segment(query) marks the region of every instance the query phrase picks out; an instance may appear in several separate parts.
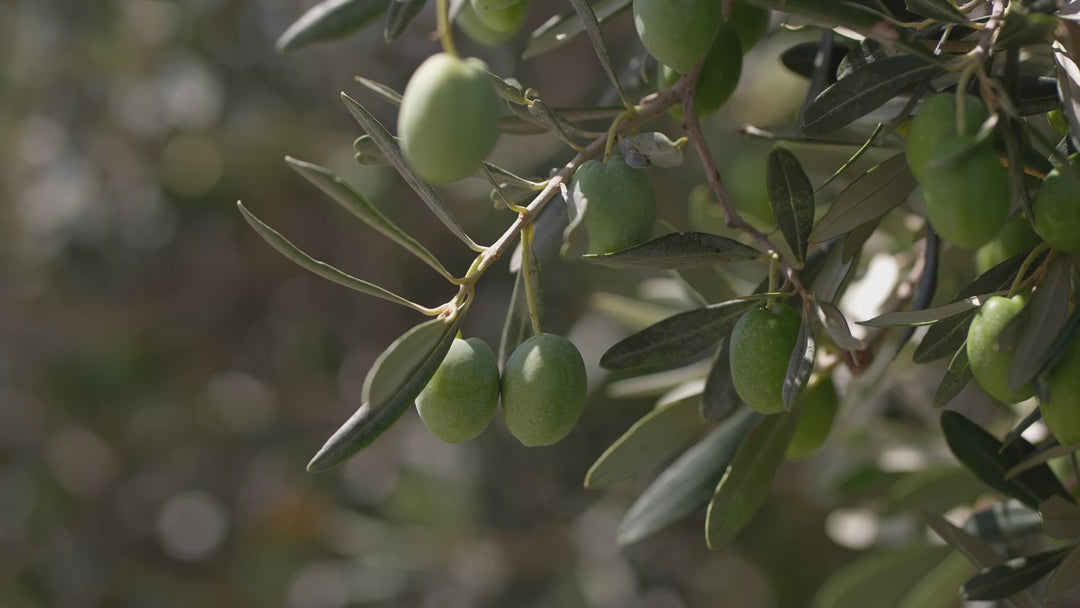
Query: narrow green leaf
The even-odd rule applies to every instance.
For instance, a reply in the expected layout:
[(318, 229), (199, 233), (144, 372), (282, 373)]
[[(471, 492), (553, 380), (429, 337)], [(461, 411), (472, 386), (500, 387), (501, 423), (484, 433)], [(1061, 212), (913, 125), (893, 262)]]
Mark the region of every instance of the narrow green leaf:
[(976, 566), (980, 568), (997, 565), (1003, 563), (1003, 558), (992, 546), (964, 529), (956, 526), (939, 514), (923, 510), (922, 513), (931, 529), (944, 541), (962, 553)]
[(850, 351), (857, 351), (863, 347), (862, 342), (852, 336), (847, 320), (839, 309), (834, 304), (824, 301), (815, 302), (818, 313), (818, 317), (832, 342), (838, 347)]
[(290, 157), (286, 157), (286, 162), (298, 173), (336, 201), (346, 210), (385, 236), (397, 243), (445, 277), (453, 279), (453, 276), (434, 255), (384, 215), (359, 192), (349, 184), (327, 169), (313, 164)]
[(1014, 499), (999, 503), (995, 503), (991, 507), (975, 512), (965, 521), (963, 526), (964, 530), (987, 542), (996, 543), (1007, 543), (1040, 532), (1042, 528), (1042, 523), (1039, 512)]
[(525, 291), (524, 278), (519, 271), (516, 277), (511, 297), (500, 337), (498, 359), (501, 370), (506, 360), (519, 345), (532, 335), (532, 330)]
[(608, 486), (660, 465), (680, 451), (705, 427), (698, 413), (697, 398), (683, 398), (654, 409), (640, 419), (605, 451), (590, 468), (585, 477), (585, 487), (593, 489)]
[(906, 7), (912, 12), (922, 16), (943, 22), (964, 25), (969, 23), (967, 16), (959, 11), (950, 0), (906, 0)]
[(1080, 545), (1074, 545), (1056, 568), (1047, 583), (1044, 598), (1044, 602), (1053, 602), (1062, 598), (1066, 592), (1080, 581)]
[(958, 505), (971, 504), (985, 491), (984, 486), (965, 469), (954, 465), (933, 465), (926, 468), (906, 473), (895, 482), (889, 486), (885, 499), (879, 506), (879, 511), (884, 515), (893, 515), (912, 511), (920, 508), (933, 512), (945, 511)]
[[(386, 101), (396, 107), (400, 107), (402, 100), (402, 94), (389, 86), (379, 82), (360, 76), (356, 76), (355, 80), (367, 88), (381, 97)], [(390, 0), (392, 2), (396, 4), (397, 0)]]
[[(585, 31), (585, 26), (577, 11), (567, 11), (548, 20), (532, 33), (522, 57), (526, 59), (548, 52), (569, 42)], [(632, 0), (596, 0), (591, 7), (599, 23), (603, 23), (622, 11), (630, 7)]]
[(976, 424), (957, 412), (946, 411), (941, 414), (941, 425), (949, 448), (962, 464), (989, 486), (1034, 508), (1043, 500), (1057, 494), (1068, 498), (1068, 493), (1049, 469), (1044, 465), (1028, 471), (1010, 480), (1005, 479), (1006, 472), (1034, 451), (1030, 443), (1020, 439), (1003, 448), (1002, 443)]
[(770, 153), (767, 159), (766, 172), (767, 186), (771, 207), (781, 232), (789, 245), (797, 261), (801, 263), (805, 258), (808, 245), (808, 238), (813, 227), (814, 213), (814, 190), (798, 159), (787, 149), (777, 145)]
[(679, 386), (691, 381), (699, 380), (707, 375), (711, 365), (711, 361), (699, 361), (686, 366), (613, 381), (607, 385), (606, 394), (613, 399), (658, 397), (665, 394)]
[(391, 163), (375, 143), (370, 136), (365, 134), (354, 140), (355, 159), (358, 164), (366, 166), (387, 166)]
[(834, 0), (744, 0), (749, 4), (761, 7), (832, 24), (847, 26), (865, 35), (872, 29), (882, 24), (883, 19), (877, 12), (853, 2), (838, 2)]
[(635, 543), (659, 531), (704, 507), (712, 495), (715, 487), (743, 440), (760, 421), (764, 415), (744, 407), (688, 450), (662, 473), (637, 499), (618, 526), (617, 540), (622, 546)]
[(811, 604), (811, 608), (861, 608), (895, 606), (914, 584), (926, 577), (951, 551), (950, 547), (916, 545), (901, 548), (876, 550), (855, 559), (830, 576), (822, 585)]
[(427, 0), (390, 0), (387, 17), (384, 29), (384, 38), (387, 43), (394, 41), (404, 32), (407, 27), (425, 6)]
[(894, 608), (954, 608), (956, 604), (956, 593), (961, 584), (977, 571), (965, 556), (958, 552), (952, 552), (924, 577), (914, 584), (910, 588), (896, 604)]
[(710, 549), (718, 549), (727, 545), (749, 522), (765, 502), (777, 471), (784, 460), (786, 450), (795, 428), (798, 417), (797, 412), (767, 416), (741, 445), (718, 486), (707, 509), (706, 522), (706, 540)]
[(626, 338), (609, 348), (600, 359), (601, 367), (612, 370), (678, 362), (703, 351), (727, 336), (740, 316), (747, 311), (759, 305), (755, 299), (732, 301), (716, 304), (674, 315)]
[(727, 277), (721, 269), (715, 266), (705, 266), (707, 267), (683, 268), (672, 273), (687, 287), (690, 294), (702, 303), (717, 303), (732, 300), (739, 295), (731, 286)]
[(373, 139), (398, 172), (449, 230), (471, 249), (478, 252), (483, 248), (472, 240), (432, 186), (420, 178), (409, 166), (396, 140), (383, 125), (360, 104), (343, 92), (341, 97), (350, 113)]
[(1042, 525), (1047, 535), (1053, 538), (1065, 540), (1073, 539), (1080, 535), (1080, 508), (1074, 501), (1055, 495), (1039, 504), (1039, 513), (1042, 519)]
[(782, 389), (782, 399), (788, 411), (793, 407), (806, 384), (813, 369), (815, 360), (816, 344), (809, 319), (804, 315), (797, 335), (796, 344), (790, 356), (786, 375)]
[(917, 184), (908, 166), (904, 154), (899, 154), (882, 162), (854, 180), (842, 191), (828, 211), (817, 223), (809, 237), (810, 242), (818, 243), (827, 241), (850, 232), (862, 225), (879, 218), (906, 200)]
[(938, 386), (933, 401), (933, 408), (941, 408), (962, 391), (973, 378), (973, 374), (970, 368), (965, 342), (958, 349), (950, 361), (946, 372)]
[(1057, 83), (1059, 96), (1062, 102), (1062, 109), (1068, 125), (1069, 136), (1074, 146), (1080, 148), (1080, 68), (1061, 42), (1055, 40), (1052, 44), (1053, 56), (1056, 66)]
[(336, 268), (313, 258), (296, 247), (279, 233), (262, 222), (247, 210), (239, 201), (238, 208), (245, 219), (258, 235), (285, 257), (307, 270), (321, 277), (357, 291), (399, 304), (426, 314), (432, 311), (383, 288), (347, 274)]
[(760, 259), (764, 256), (760, 251), (733, 239), (708, 233), (692, 232), (665, 234), (645, 243), (612, 253), (602, 254), (582, 255), (581, 260), (613, 267), (627, 267), (661, 269), (678, 269), (713, 265), (716, 264)]
[(393, 424), (408, 408), (431, 378), (445, 357), (459, 328), (463, 314), (459, 314), (451, 318), (435, 318), (412, 328), (388, 347), (378, 358), (366, 377), (363, 388), (363, 404), (329, 439), (310, 461), (306, 469), (311, 472), (325, 471), (339, 464), (369, 444)]
[(906, 311), (891, 312), (863, 321), (859, 321), (857, 324), (872, 327), (913, 326), (930, 325), (951, 317), (975, 310), (990, 297), (1004, 295), (1005, 290), (992, 293), (974, 296), (955, 301), (945, 305), (929, 309)]
[(905, 90), (917, 84), (928, 81), (944, 73), (944, 69), (922, 58), (911, 55), (898, 55), (879, 60), (861, 67), (827, 88), (810, 103), (803, 115), (802, 133), (808, 137), (821, 137), (846, 126), (876, 109)]
[(734, 387), (730, 369), (730, 350), (728, 346), (728, 340), (724, 339), (721, 343), (713, 360), (706, 380), (700, 402), (700, 417), (707, 422), (715, 422), (726, 418), (742, 403)]
[(277, 40), (276, 47), (277, 51), (282, 53), (299, 49), (313, 43), (342, 37), (364, 26), (388, 8), (386, 0), (326, 0), (311, 8), (287, 29)]
[(1024, 472), (1046, 463), (1053, 459), (1070, 455), (1080, 450), (1080, 444), (1076, 445), (1058, 445), (1038, 451), (1023, 460), (1008, 471), (1005, 476), (1005, 480), (1010, 480)]
[(1058, 566), (1070, 549), (1060, 549), (1008, 560), (1000, 565), (984, 568), (961, 587), (961, 595), (966, 601), (987, 601), (1003, 599), (1031, 587)]
[(1013, 367), (1009, 370), (1009, 390), (1018, 390), (1030, 381), (1038, 373), (1045, 363), (1055, 337), (1060, 334), (1068, 316), (1071, 285), (1071, 260), (1063, 255), (1053, 260), (1027, 305), (1026, 323), (1015, 350)]
[(607, 45), (603, 35), (597, 15), (588, 1), (584, 0), (569, 0), (577, 13), (596, 53), (600, 61), (602, 68), (614, 87), (619, 96), (627, 107), (633, 107), (633, 103), (629, 99), (622, 87), (611, 63)]

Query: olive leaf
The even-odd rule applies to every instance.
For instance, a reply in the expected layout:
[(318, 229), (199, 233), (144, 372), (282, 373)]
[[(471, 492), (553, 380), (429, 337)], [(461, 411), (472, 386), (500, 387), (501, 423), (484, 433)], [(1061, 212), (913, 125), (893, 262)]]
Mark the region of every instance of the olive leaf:
[(353, 146), (355, 151), (354, 158), (358, 164), (365, 166), (387, 166), (391, 164), (389, 160), (370, 136), (365, 134), (357, 138), (354, 142)]
[(945, 374), (939, 384), (934, 396), (933, 403), (934, 408), (941, 408), (962, 391), (973, 378), (973, 373), (970, 368), (965, 342), (957, 350), (950, 361)]
[(642, 168), (652, 165), (663, 168), (672, 168), (683, 164), (688, 140), (684, 137), (674, 142), (669, 139), (665, 134), (658, 132), (645, 132), (620, 141), (619, 146), (626, 163), (630, 166), (637, 168)]
[(1072, 141), (1074, 147), (1080, 148), (1080, 68), (1061, 42), (1055, 40), (1052, 44), (1053, 56), (1056, 66), (1058, 93), (1062, 103), (1062, 110), (1068, 125), (1069, 136)]
[(707, 233), (693, 232), (667, 234), (638, 245), (612, 253), (583, 255), (581, 260), (613, 267), (625, 267), (663, 269), (679, 269), (706, 266), (722, 263), (745, 261), (759, 259), (764, 256), (759, 250), (727, 237)]
[(628, 108), (634, 108), (633, 104), (623, 89), (612, 65), (607, 45), (602, 32), (597, 14), (587, 0), (570, 0), (571, 4), (578, 15), (594, 49), (600, 61), (603, 70), (613, 85), (620, 98)]
[[(390, 104), (396, 107), (400, 106), (403, 98), (402, 94), (388, 85), (360, 76), (355, 76), (354, 79), (359, 83), (381, 97)], [(396, 0), (391, 0), (391, 2), (396, 2)]]
[(942, 306), (928, 309), (891, 312), (863, 321), (859, 321), (858, 324), (870, 327), (913, 326), (931, 325), (945, 319), (978, 309), (989, 297), (1004, 295), (1006, 291), (999, 291), (986, 294), (978, 295), (958, 300)]
[(389, 0), (389, 4), (386, 21), (384, 28), (384, 38), (387, 44), (397, 39), (425, 6), (427, 0)]
[(1071, 261), (1066, 257), (1060, 256), (1052, 261), (1027, 305), (1026, 323), (1015, 349), (1013, 365), (1009, 372), (1008, 385), (1010, 390), (1017, 391), (1035, 377), (1046, 361), (1055, 337), (1061, 333), (1067, 320), (1071, 286)]
[[(585, 25), (577, 10), (571, 10), (551, 18), (531, 33), (529, 41), (522, 55), (522, 59), (528, 59), (555, 49), (569, 42), (585, 31)], [(630, 7), (632, 0), (597, 0), (591, 3), (591, 8), (598, 22), (602, 24), (614, 16)]]
[(862, 342), (852, 336), (848, 322), (841, 311), (833, 303), (822, 301), (815, 302), (818, 313), (818, 317), (832, 342), (841, 349), (852, 351), (856, 351), (862, 348)]
[(823, 217), (818, 221), (809, 237), (810, 242), (823, 242), (850, 232), (856, 228), (880, 217), (906, 200), (917, 184), (908, 166), (904, 154), (898, 154), (882, 162), (854, 180), (844, 189)]
[(364, 26), (388, 8), (386, 0), (325, 0), (307, 11), (280, 36), (276, 43), (276, 50), (281, 53), (297, 50), (313, 43), (342, 37)]
[(987, 601), (1003, 599), (1022, 591), (1035, 584), (1056, 567), (1071, 549), (1067, 548), (1043, 552), (1033, 555), (1011, 559), (1001, 564), (984, 568), (961, 587), (961, 595), (966, 601)]
[(730, 360), (730, 349), (726, 337), (721, 342), (711, 364), (700, 401), (700, 414), (702, 419), (708, 422), (720, 421), (728, 416), (742, 403), (735, 389), (731, 375)]
[(460, 312), (456, 315), (432, 319), (412, 328), (392, 343), (377, 359), (365, 379), (362, 390), (362, 405), (329, 439), (306, 466), (309, 472), (320, 472), (333, 468), (369, 444), (391, 426), (413, 402), (434, 374), (448, 352), (460, 326), (464, 313)]
[(1042, 521), (1042, 525), (1047, 535), (1053, 538), (1065, 540), (1073, 539), (1080, 535), (1080, 507), (1073, 501), (1054, 494), (1039, 504), (1038, 510)]
[(532, 328), (526, 295), (524, 276), (519, 272), (516, 277), (511, 297), (501, 333), (498, 352), (498, 361), (501, 369), (512, 352), (522, 343), (532, 335)]
[(1044, 596), (1044, 602), (1053, 602), (1062, 598), (1066, 592), (1080, 581), (1080, 544), (1073, 546), (1054, 570), (1047, 583)]
[(822, 584), (813, 600), (811, 608), (852, 608), (896, 606), (912, 587), (930, 573), (952, 552), (949, 547), (922, 545), (915, 545), (900, 548), (875, 550), (853, 560), (834, 573)]
[(716, 485), (741, 443), (760, 421), (764, 415), (744, 407), (690, 448), (652, 482), (633, 504), (618, 526), (617, 540), (622, 546), (635, 543), (659, 531), (704, 507), (712, 495)]
[(1040, 532), (1042, 528), (1042, 523), (1039, 512), (1014, 499), (1010, 499), (1004, 502), (996, 503), (969, 516), (963, 525), (963, 529), (970, 533), (987, 542), (1004, 543)]
[(766, 175), (768, 194), (772, 210), (782, 233), (797, 261), (801, 263), (805, 258), (808, 245), (808, 237), (813, 227), (814, 215), (814, 190), (798, 159), (788, 149), (778, 146), (769, 153), (766, 168)]
[(929, 573), (911, 586), (897, 602), (894, 608), (954, 608), (956, 604), (955, 594), (959, 586), (975, 572), (975, 568), (961, 553), (953, 552), (948, 555)]
[(803, 314), (793, 351), (790, 356), (786, 375), (782, 389), (782, 397), (785, 408), (790, 411), (804, 388), (814, 366), (816, 346), (809, 318)]
[(797, 411), (767, 416), (739, 448), (718, 485), (708, 506), (706, 518), (706, 540), (710, 549), (719, 549), (729, 544), (751, 519), (765, 502), (777, 471), (784, 460), (786, 450), (795, 429), (798, 418)]
[(691, 396), (655, 408), (640, 419), (607, 449), (590, 468), (585, 477), (585, 488), (597, 488), (608, 486), (660, 465), (680, 451), (705, 427), (698, 413), (697, 397)]
[(969, 23), (967, 16), (962, 13), (954, 6), (950, 0), (906, 0), (905, 4), (908, 10), (921, 16), (943, 22), (964, 25)]
[(1032, 454), (1006, 472), (1005, 479), (1010, 480), (1023, 473), (1056, 458), (1067, 456), (1080, 450), (1080, 445), (1055, 445), (1052, 447), (1045, 447)]

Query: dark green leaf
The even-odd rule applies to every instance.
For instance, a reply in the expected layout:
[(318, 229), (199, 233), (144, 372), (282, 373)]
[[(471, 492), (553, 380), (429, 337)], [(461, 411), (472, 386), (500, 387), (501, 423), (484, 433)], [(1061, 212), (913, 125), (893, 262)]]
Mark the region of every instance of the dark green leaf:
[(958, 349), (950, 361), (946, 372), (936, 390), (933, 402), (933, 407), (938, 408), (942, 407), (962, 391), (965, 386), (973, 379), (966, 350), (965, 342)]
[(333, 468), (369, 444), (393, 424), (414, 401), (416, 397), (430, 380), (445, 357), (459, 329), (463, 313), (450, 318), (439, 318), (430, 320), (411, 329), (389, 346), (378, 358), (365, 379), (362, 392), (363, 404), (327, 441), (307, 465), (308, 472), (320, 472)]
[(1080, 68), (1061, 42), (1055, 40), (1052, 46), (1056, 69), (1059, 96), (1062, 102), (1062, 109), (1068, 125), (1069, 136), (1072, 141), (1074, 147), (1080, 148)]
[(310, 9), (287, 29), (277, 40), (276, 47), (278, 52), (293, 51), (313, 43), (342, 37), (364, 26), (387, 9), (387, 0), (326, 0)]
[(743, 440), (760, 421), (763, 415), (748, 408), (743, 408), (688, 450), (662, 473), (638, 498), (621, 521), (617, 533), (617, 541), (622, 545), (636, 543), (704, 507), (712, 495), (715, 487)]
[(760, 508), (767, 497), (778, 469), (784, 460), (786, 450), (795, 428), (798, 417), (796, 412), (767, 416), (741, 445), (722, 479), (719, 483), (708, 507), (706, 519), (706, 541), (711, 550), (726, 546), (745, 527)]
[(839, 2), (835, 0), (744, 0), (749, 4), (836, 25), (843, 25), (864, 34), (883, 23), (882, 17), (874, 11), (868, 8), (852, 2)]
[(789, 245), (797, 261), (801, 263), (805, 258), (808, 245), (808, 238), (813, 227), (814, 213), (814, 190), (798, 159), (788, 149), (778, 146), (769, 153), (766, 168), (766, 175), (768, 194), (772, 210), (782, 234)]
[(976, 424), (957, 412), (946, 411), (941, 414), (941, 425), (949, 448), (962, 464), (989, 486), (1002, 493), (1015, 498), (1035, 509), (1040, 502), (1056, 494), (1066, 497), (1070, 496), (1047, 466), (1041, 465), (1010, 480), (1005, 479), (1006, 473), (1034, 451), (1033, 446), (1021, 438), (1002, 449), (1002, 443)]
[(955, 7), (950, 0), (906, 0), (906, 7), (912, 12), (922, 16), (943, 22), (963, 25), (969, 23), (968, 18)]
[(812, 242), (823, 242), (850, 232), (862, 225), (880, 217), (906, 200), (917, 184), (909, 169), (904, 154), (899, 154), (888, 159), (852, 181), (841, 193), (825, 215), (818, 221), (808, 239)]
[(861, 608), (895, 606), (914, 584), (929, 574), (952, 550), (947, 546), (910, 546), (899, 549), (876, 550), (855, 559), (830, 576), (822, 585), (811, 604), (812, 608)]
[(599, 488), (613, 484), (660, 465), (684, 448), (705, 427), (698, 413), (698, 399), (692, 397), (682, 399), (654, 409), (639, 420), (606, 450), (591, 467), (585, 476), (585, 488)]
[(847, 320), (839, 309), (832, 303), (819, 300), (816, 304), (818, 312), (818, 317), (832, 342), (838, 347), (845, 350), (856, 351), (863, 347), (862, 342), (852, 336)]
[[(523, 55), (523, 59), (528, 59), (559, 47), (573, 39), (585, 31), (585, 26), (581, 18), (576, 11), (567, 11), (548, 20), (532, 33)], [(597, 0), (591, 3), (591, 7), (598, 21), (602, 24), (618, 13), (630, 7), (632, 0)]]
[(611, 253), (603, 254), (583, 255), (581, 260), (613, 267), (627, 267), (661, 269), (678, 269), (713, 265), (723, 263), (753, 260), (762, 258), (763, 254), (754, 248), (729, 238), (707, 233), (688, 232), (667, 234), (642, 244)]
[(1069, 551), (1057, 567), (1047, 583), (1044, 598), (1044, 602), (1053, 602), (1062, 598), (1066, 592), (1080, 581), (1080, 545), (1074, 545)]
[(806, 137), (821, 137), (841, 128), (868, 114), (908, 88), (936, 77), (944, 72), (943, 68), (912, 55), (897, 55), (870, 63), (842, 78), (822, 92), (805, 110), (801, 130)]
[(760, 305), (756, 300), (735, 300), (676, 314), (624, 339), (614, 345), (601, 357), (600, 366), (606, 369), (626, 369), (642, 366), (674, 363), (699, 353), (714, 345), (729, 334), (735, 323), (742, 314)]
[(532, 329), (525, 291), (524, 278), (519, 272), (516, 277), (511, 297), (500, 338), (498, 357), (500, 369), (513, 351), (523, 342), (532, 335)]
[(700, 402), (700, 414), (702, 419), (708, 422), (720, 421), (728, 416), (742, 403), (735, 390), (730, 371), (730, 351), (728, 347), (728, 342), (725, 338), (721, 343), (714, 358), (708, 374)]
[(597, 14), (587, 0), (569, 0), (578, 15), (594, 49), (600, 61), (602, 68), (614, 87), (619, 96), (628, 107), (632, 107), (632, 103), (622, 88), (612, 64)]
[(1039, 513), (1042, 519), (1042, 525), (1047, 535), (1053, 538), (1065, 540), (1075, 538), (1080, 535), (1080, 508), (1074, 501), (1055, 495), (1042, 502), (1039, 506)]
[(984, 568), (961, 587), (961, 594), (964, 599), (971, 601), (988, 601), (1002, 599), (1031, 587), (1055, 568), (1071, 549), (1060, 549), (1009, 560), (1000, 565)]
[(945, 319), (976, 310), (983, 303), (991, 297), (1005, 294), (1006, 292), (1001, 291), (972, 297), (955, 301), (945, 305), (929, 309), (892, 312), (883, 314), (868, 320), (858, 322), (857, 324), (872, 327), (913, 326), (931, 325)]
[(390, 0), (386, 22), (384, 29), (384, 38), (387, 43), (391, 42), (398, 38), (405, 30), (419, 12), (424, 8), (427, 0)]
[(996, 503), (990, 507), (974, 513), (964, 522), (963, 529), (987, 542), (996, 543), (1002, 543), (1011, 541), (1042, 531), (1042, 524), (1039, 513), (1016, 500), (1009, 500), (1002, 503)]
[(1040, 446), (1040, 449), (1027, 457), (1008, 471), (1005, 476), (1005, 480), (1010, 480), (1022, 473), (1057, 458), (1068, 456), (1080, 450), (1080, 445), (1053, 445), (1052, 447)]
[(782, 389), (782, 398), (785, 406), (789, 412), (798, 399), (814, 367), (816, 344), (809, 319), (803, 315), (795, 346), (790, 356), (786, 375)]
[(962, 583), (975, 573), (976, 569), (962, 553), (954, 552), (948, 555), (931, 572), (914, 584), (910, 588), (896, 604), (894, 608), (956, 608), (956, 591)]
[(1025, 385), (1040, 371), (1048, 356), (1055, 337), (1060, 334), (1069, 313), (1071, 260), (1067, 257), (1060, 256), (1053, 260), (1027, 305), (1026, 322), (1014, 354), (1014, 362), (1009, 374), (1009, 389), (1016, 391)]

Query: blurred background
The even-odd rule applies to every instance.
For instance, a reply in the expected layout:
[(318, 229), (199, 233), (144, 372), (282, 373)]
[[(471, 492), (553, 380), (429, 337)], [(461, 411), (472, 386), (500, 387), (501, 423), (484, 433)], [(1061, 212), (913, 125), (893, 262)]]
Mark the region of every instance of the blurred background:
[[(304, 472), (308, 459), (358, 404), (363, 378), (375, 357), (397, 336), (421, 320), (415, 313), (313, 277), (274, 252), (245, 224), (234, 206), (237, 200), (315, 257), (427, 305), (438, 305), (455, 292), (422, 264), (349, 216), (284, 165), (285, 154), (332, 167), (460, 274), (471, 254), (434, 219), (391, 169), (359, 167), (352, 159), (352, 140), (362, 133), (338, 101), (345, 89), (391, 126), (395, 110), (352, 80), (359, 74), (401, 90), (415, 66), (435, 51), (433, 2), (396, 43), (383, 43), (381, 22), (349, 38), (279, 56), (273, 42), (314, 1), (194, 0), (16, 0), (0, 6), (0, 607), (286, 607), (290, 608), (531, 606), (641, 608), (805, 606), (828, 573), (883, 536), (873, 512), (848, 513), (847, 537), (827, 517), (840, 501), (819, 482), (843, 458), (782, 469), (772, 499), (732, 548), (712, 553), (704, 544), (701, 513), (655, 538), (620, 549), (614, 528), (649, 477), (593, 492), (581, 487), (585, 472), (602, 451), (652, 405), (648, 399), (612, 401), (595, 361), (634, 324), (595, 310), (596, 294), (634, 295), (643, 276), (556, 261), (546, 267), (547, 330), (570, 335), (585, 353), (594, 390), (579, 428), (556, 447), (523, 449), (498, 421), (474, 442), (447, 446), (428, 434), (413, 411), (347, 465), (320, 476)], [(770, 145), (736, 135), (738, 124), (791, 124), (806, 85), (781, 69), (776, 57), (785, 46), (817, 34), (770, 35), (745, 61), (743, 82), (727, 112), (709, 120), (710, 142), (739, 200), (764, 202), (763, 158)], [(611, 103), (609, 87), (585, 39), (526, 63), (519, 60), (527, 33), (569, 2), (534, 2), (528, 27), (504, 48), (478, 47), (457, 36), (466, 52), (536, 88), (551, 106)], [(492, 242), (511, 221), (510, 213), (492, 210), (484, 184), (466, 182), (443, 190), (449, 203), (477, 242)], [(540, 176), (572, 156), (553, 137), (504, 137), (492, 157), (521, 174)], [(485, 278), (463, 332), (497, 344), (513, 278), (502, 264)], [(686, 199), (701, 174), (692, 161), (683, 169), (653, 174), (667, 222), (681, 229), (709, 224)], [(614, 58), (633, 75), (642, 53), (626, 13), (606, 26)], [(924, 400), (941, 372), (908, 370), (893, 381)], [(839, 152), (806, 161), (823, 178), (846, 156)], [(908, 423), (928, 429), (935, 419), (907, 413)], [(906, 395), (896, 392), (881, 407), (895, 407)]]

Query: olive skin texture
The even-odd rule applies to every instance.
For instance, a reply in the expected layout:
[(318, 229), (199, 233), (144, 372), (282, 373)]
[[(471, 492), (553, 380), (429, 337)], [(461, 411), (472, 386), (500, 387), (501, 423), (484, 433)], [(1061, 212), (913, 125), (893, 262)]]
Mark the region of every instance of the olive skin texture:
[[(917, 181), (922, 182), (927, 165), (939, 145), (944, 141), (957, 137), (956, 120), (956, 95), (949, 93), (937, 94), (928, 100), (920, 107), (919, 112), (911, 121), (907, 131), (904, 148), (906, 161)], [(987, 117), (987, 111), (979, 99), (968, 94), (966, 98), (964, 135), (974, 135)]]
[(1019, 295), (1011, 298), (993, 297), (984, 302), (973, 319), (968, 331), (966, 345), (970, 368), (978, 384), (991, 396), (1007, 403), (1015, 403), (1030, 398), (1033, 394), (1030, 383), (1014, 393), (1009, 390), (1008, 379), (1014, 360), (1014, 351), (1001, 351), (998, 344), (998, 337), (1006, 325), (1021, 312), (1026, 301), (1025, 296)]
[(1008, 216), (1011, 194), (1007, 172), (988, 145), (978, 145), (971, 149), (972, 139), (959, 137), (942, 141), (930, 161), (923, 176), (923, 196), (925, 212), (930, 223), (942, 238), (965, 249), (977, 249), (994, 239), (1002, 229)]
[(788, 364), (796, 343), (802, 317), (791, 307), (782, 303), (776, 303), (769, 309), (754, 309), (743, 314), (735, 324), (730, 337), (731, 375), (734, 387), (741, 400), (753, 409), (766, 414), (786, 412), (782, 396), (782, 389), (787, 374)]
[[(1080, 183), (1080, 179), (1062, 171), (1060, 167), (1052, 170), (1043, 181), (1033, 203), (1033, 208), (1036, 230), (1048, 244), (1059, 250), (1070, 253), (1080, 252)], [(1073, 155), (1069, 160), (1074, 174), (1080, 177), (1080, 155)]]
[(977, 250), (976, 255), (976, 268), (977, 274), (982, 274), (1010, 257), (1037, 245), (1041, 240), (1036, 233), (1032, 230), (1030, 222), (1021, 214), (1009, 220), (998, 235), (991, 241)]
[(460, 443), (476, 437), (487, 427), (493, 417), (498, 401), (500, 385), (500, 376), (496, 359), (490, 347), (480, 338), (470, 338), (466, 340), (455, 339), (442, 363), (432, 378), (416, 399), (416, 406), (421, 419), (430, 432), (441, 440), (451, 443)]
[(441, 52), (430, 57), (417, 68), (405, 88), (398, 117), (398, 133), (403, 151), (413, 169), (424, 179), (433, 183), (450, 183), (464, 178), (477, 171), (499, 137), (498, 116), (498, 99), (490, 84), (483, 62), (473, 58), (461, 60)]
[[(725, 22), (721, 27), (717, 36), (704, 60), (694, 94), (695, 112), (700, 119), (715, 113), (724, 105), (735, 91), (741, 75), (742, 61), (742, 48), (737, 31), (729, 22)], [(658, 82), (664, 89), (671, 86), (679, 79), (679, 74), (666, 65), (658, 64)], [(682, 119), (682, 108), (677, 106), (672, 109), (672, 114), (677, 118)]]
[(1046, 386), (1049, 391), (1049, 399), (1039, 405), (1043, 419), (1051, 433), (1064, 445), (1080, 444), (1080, 347), (1078, 342), (1074, 342), (1065, 355), (1045, 378)]
[(498, 31), (491, 28), (482, 21), (473, 9), (470, 2), (464, 2), (454, 18), (456, 24), (469, 39), (479, 44), (492, 47), (500, 46), (515, 36), (517, 30)]
[(793, 459), (800, 459), (809, 456), (823, 445), (831, 431), (839, 404), (839, 398), (831, 377), (826, 377), (815, 385), (808, 388), (801, 398), (799, 418), (793, 435), (786, 449), (786, 457)]
[(714, 0), (634, 0), (632, 7), (634, 24), (639, 37), (648, 52), (660, 62), (670, 67), (680, 74), (688, 73), (709, 51), (723, 18), (722, 3)]
[(523, 0), (508, 1), (504, 0), (470, 0), (468, 3), (479, 20), (490, 29), (496, 32), (516, 32), (523, 24), (527, 11), (527, 2)]
[(526, 340), (513, 351), (505, 362), (501, 383), (502, 412), (505, 423), (511, 434), (527, 447), (544, 446), (561, 441), (572, 429), (583, 411), (587, 390), (587, 380), (584, 362), (577, 348), (568, 339), (552, 334), (538, 334)]
[(589, 240), (587, 253), (592, 254), (608, 253), (628, 248), (646, 241), (651, 236), (656, 217), (655, 195), (648, 177), (645, 171), (629, 167), (621, 157), (613, 156), (606, 165), (594, 160), (585, 161), (576, 171), (570, 186), (574, 197), (584, 197), (587, 202), (583, 221)]

